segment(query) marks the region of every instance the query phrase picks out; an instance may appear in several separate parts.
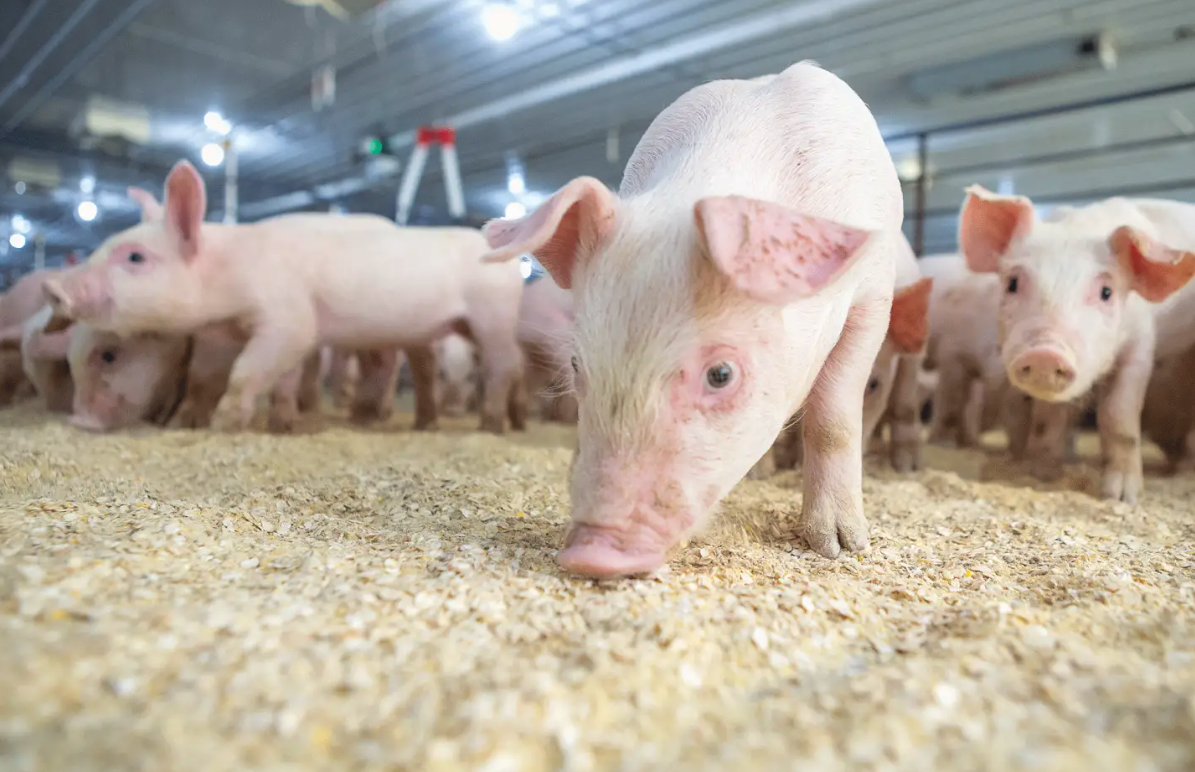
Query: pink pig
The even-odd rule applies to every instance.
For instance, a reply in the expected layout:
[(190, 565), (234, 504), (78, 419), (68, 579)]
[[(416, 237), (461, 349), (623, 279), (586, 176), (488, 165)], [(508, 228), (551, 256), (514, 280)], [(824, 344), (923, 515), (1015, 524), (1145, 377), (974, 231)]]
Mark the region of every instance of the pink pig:
[(303, 360), (323, 343), (362, 349), (382, 346), (425, 347), (454, 329), (468, 333), (479, 345), (489, 383), (482, 413), (483, 430), (504, 431), (508, 401), (522, 383), (522, 358), (515, 337), (521, 281), (517, 267), (480, 264), (486, 245), (481, 233), (465, 228), (402, 228), (379, 216), (361, 215), (292, 214), (245, 225), (203, 223), (207, 197), (202, 180), (190, 163), (178, 163), (167, 179), (162, 219), (147, 221), (112, 237), (99, 247), (86, 265), (78, 266), (45, 285), (47, 297), (61, 313), (122, 336), (148, 332), (186, 335), (209, 325), (230, 322), (249, 332), (247, 343), (234, 364), (214, 422), (237, 429), (249, 426), (259, 396), (277, 386), (293, 394), (299, 385)]
[(804, 403), (806, 460), (800, 532), (811, 547), (827, 557), (869, 545), (862, 501), (862, 403), (869, 372), (887, 334), (903, 206), (899, 181), (873, 117), (858, 96), (839, 78), (811, 63), (799, 63), (779, 74), (747, 81), (719, 80), (688, 91), (657, 117), (633, 152), (617, 197), (595, 178), (575, 178), (525, 219), (489, 222), (490, 261), (507, 261), (532, 252), (562, 288), (573, 291), (576, 311), (571, 362), (580, 408), (578, 447), (571, 474), (572, 525), (557, 559), (567, 570), (603, 578), (651, 571), (663, 565), (671, 548), (702, 525), (719, 502), (764, 454), (790, 416)]
[(25, 322), (36, 314), (44, 307), (43, 286), (45, 282), (60, 273), (60, 269), (43, 269), (30, 272), (18, 279), (11, 288), (0, 297), (0, 340), (7, 341), (0, 350), (0, 406), (9, 404), (35, 390), (26, 375), (24, 363), (19, 349)]
[(47, 331), (53, 317), (52, 310), (44, 305), (41, 310), (34, 314), (21, 325), (0, 331), (0, 350), (6, 358), (15, 352), (20, 357), (24, 375), (32, 385), (34, 390), (44, 401), (47, 409), (53, 412), (69, 413), (72, 408), (74, 389), (66, 359), (68, 336)]
[(1088, 393), (1098, 381), (1107, 381), (1099, 396), (1099, 425), (1105, 465), (1104, 496), (1136, 504), (1143, 482), (1141, 451), (1141, 411), (1155, 357), (1177, 352), (1195, 343), (1195, 286), (1187, 284), (1195, 269), (1195, 205), (1157, 200), (1113, 198), (1084, 207), (1066, 209), (1045, 220), (1037, 219), (1030, 199), (1019, 196), (998, 196), (977, 186), (969, 189), (961, 212), (959, 241), (971, 270), (1000, 274), (1002, 295), (999, 316), (1000, 351), (1011, 383), (1036, 398), (1051, 402), (1070, 402)]

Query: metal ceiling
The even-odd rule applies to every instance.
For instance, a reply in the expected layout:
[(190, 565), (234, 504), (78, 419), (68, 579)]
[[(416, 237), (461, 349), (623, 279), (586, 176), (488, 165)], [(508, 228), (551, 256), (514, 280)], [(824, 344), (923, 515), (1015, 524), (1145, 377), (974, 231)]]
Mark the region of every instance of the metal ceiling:
[[(397, 178), (368, 179), (352, 150), (366, 134), (381, 132), (402, 141), (419, 124), (447, 120), (458, 124), (460, 157), (468, 208), (479, 217), (497, 216), (514, 197), (506, 189), (506, 158), (514, 153), (523, 166), (530, 204), (577, 174), (593, 174), (616, 186), (626, 157), (651, 118), (686, 89), (712, 78), (757, 76), (809, 57), (843, 76), (868, 101), (886, 133), (895, 136), (966, 121), (1195, 81), (1195, 6), (1188, 0), (638, 0), (554, 0), (555, 17), (539, 12), (549, 0), (509, 0), (535, 17), (509, 41), (487, 37), (480, 20), (484, 0), (392, 0), (357, 18), (342, 20), (318, 8), (270, 0), (7, 0), (0, 4), (0, 164), (16, 157), (54, 162), (61, 178), (54, 189), (16, 192), (11, 178), (0, 189), (0, 236), (13, 212), (24, 215), (49, 239), (51, 262), (68, 248), (87, 250), (104, 235), (134, 222), (137, 212), (122, 196), (129, 183), (160, 190), (164, 173), (180, 156), (198, 160), (200, 146), (213, 138), (202, 125), (203, 112), (216, 108), (238, 125), (241, 218), (252, 219), (294, 207), (327, 208), (318, 187), (338, 182), (348, 208), (393, 214)], [(1195, 89), (985, 128), (930, 135), (926, 250), (953, 249), (954, 218), (964, 185), (974, 182), (1056, 201), (1121, 191), (1195, 199)], [(930, 67), (954, 66), (974, 58), (1097, 33), (1110, 34), (1119, 56), (1113, 69), (1094, 67), (989, 93), (941, 96), (928, 102), (916, 100), (909, 77)], [(151, 117), (146, 141), (90, 141), (79, 131), (89, 98), (98, 97), (148, 108)], [(309, 94), (313, 69), (328, 63), (337, 70), (337, 93), (331, 109), (315, 112)], [(83, 177), (94, 176), (102, 220), (84, 225), (74, 216)], [(433, 160), (417, 198), (426, 211), (443, 214), (444, 195)], [(902, 174), (916, 176), (917, 142), (909, 138), (890, 145)], [(222, 206), (221, 169), (205, 169), (213, 211)], [(9, 264), (28, 265), (33, 251), (28, 247), (0, 257)], [(616, 156), (608, 156), (611, 131), (618, 137)]]

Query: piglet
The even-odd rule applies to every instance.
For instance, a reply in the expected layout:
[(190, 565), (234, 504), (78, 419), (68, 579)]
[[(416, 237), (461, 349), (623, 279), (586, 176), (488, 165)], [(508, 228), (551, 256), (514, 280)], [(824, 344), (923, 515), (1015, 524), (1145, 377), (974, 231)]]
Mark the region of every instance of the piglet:
[(45, 307), (43, 284), (60, 273), (60, 269), (43, 269), (30, 272), (19, 278), (7, 292), (0, 296), (0, 341), (8, 341), (0, 344), (0, 406), (7, 405), (35, 390), (25, 372), (25, 362), (19, 349), (25, 323)]
[(858, 96), (841, 79), (811, 63), (800, 63), (775, 76), (711, 82), (685, 93), (654, 120), (628, 161), (619, 196), (591, 177), (575, 178), (525, 218), (487, 223), (491, 263), (532, 253), (575, 302), (571, 365), (580, 411), (577, 453), (571, 470), (572, 525), (557, 559), (568, 570), (597, 578), (633, 574), (659, 569), (672, 548), (706, 522), (716, 505), (766, 451), (789, 417), (805, 403), (804, 497), (799, 530), (812, 549), (828, 557), (869, 545), (862, 501), (862, 404), (869, 373), (887, 334), (903, 205), (899, 181), (873, 117)]
[(571, 334), (574, 317), (572, 292), (563, 289), (546, 273), (525, 285), (519, 316), (518, 337), (526, 358), (528, 390), (538, 405), (541, 419), (575, 424), (577, 418), (577, 402), (569, 386), (570, 364), (569, 338)]
[(1142, 487), (1141, 412), (1155, 356), (1166, 356), (1195, 344), (1195, 287), (1188, 283), (1195, 271), (1195, 205), (1160, 200), (1116, 198), (1038, 218), (1028, 197), (997, 195), (977, 186), (969, 188), (961, 211), (959, 238), (961, 249), (971, 270), (1000, 275), (999, 341), (1002, 360), (1013, 385), (1038, 399), (1058, 403), (1073, 402), (1100, 383), (1098, 422), (1105, 465), (1103, 491), (1108, 498), (1136, 504)]
[[(213, 324), (230, 323), (248, 332), (248, 339), (231, 370), (214, 422), (226, 428), (246, 428), (253, 417), (258, 397), (277, 386), (293, 394), (302, 378), (302, 361), (322, 344), (368, 349), (383, 347), (427, 347), (452, 330), (467, 333), (479, 346), (488, 384), (482, 414), (482, 429), (504, 432), (508, 401), (522, 383), (522, 358), (515, 335), (522, 280), (516, 265), (481, 265), (487, 242), (478, 231), (466, 228), (404, 228), (376, 215), (289, 214), (245, 225), (205, 224), (206, 190), (195, 168), (183, 160), (169, 173), (161, 220), (147, 220), (104, 241), (87, 262), (45, 284), (47, 299), (63, 314), (124, 337), (141, 333), (188, 334)], [(516, 412), (515, 428), (521, 428), (522, 412)]]

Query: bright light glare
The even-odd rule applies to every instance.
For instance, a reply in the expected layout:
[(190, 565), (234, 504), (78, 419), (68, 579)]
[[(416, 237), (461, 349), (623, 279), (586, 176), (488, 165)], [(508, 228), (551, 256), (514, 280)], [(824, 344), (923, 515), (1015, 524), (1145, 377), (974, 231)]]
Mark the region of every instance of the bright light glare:
[(210, 143), (203, 146), (201, 153), (201, 158), (206, 165), (213, 167), (218, 166), (223, 162), (225, 154), (224, 149), (219, 145), (214, 143)]
[(510, 39), (518, 32), (521, 25), (521, 20), (517, 11), (512, 7), (503, 3), (490, 3), (483, 7), (481, 12), (482, 22), (488, 35), (496, 41), (505, 41)]
[(232, 129), (231, 123), (224, 118), (219, 112), (213, 111), (208, 111), (204, 117), (204, 125), (211, 131), (221, 135), (227, 135)]
[(528, 279), (531, 275), (533, 268), (531, 261), (527, 256), (523, 256), (520, 260), (520, 271), (521, 275), (524, 280)]
[(85, 222), (90, 222), (95, 220), (98, 214), (98, 206), (92, 201), (86, 200), (79, 203), (77, 210), (78, 215), (81, 220)]
[(515, 201), (507, 205), (505, 209), (505, 219), (517, 219), (526, 215), (526, 208), (522, 203)]
[(29, 220), (20, 214), (14, 214), (11, 219), (11, 224), (13, 231), (23, 234), (26, 234), (30, 232), (32, 226)]
[(96, 184), (96, 180), (94, 176), (88, 175), (80, 179), (80, 190), (85, 194), (90, 194), (94, 192)]
[(559, 15), (559, 6), (555, 3), (548, 2), (542, 5), (539, 10), (541, 14), (544, 18), (553, 18)]
[(526, 189), (525, 183), (525, 179), (522, 173), (518, 172), (511, 172), (508, 177), (508, 188), (511, 193), (515, 195), (520, 195), (524, 193)]
[(16, 249), (21, 249), (25, 247), (26, 243), (26, 237), (19, 233), (12, 233), (9, 238), (9, 242), (12, 247)]

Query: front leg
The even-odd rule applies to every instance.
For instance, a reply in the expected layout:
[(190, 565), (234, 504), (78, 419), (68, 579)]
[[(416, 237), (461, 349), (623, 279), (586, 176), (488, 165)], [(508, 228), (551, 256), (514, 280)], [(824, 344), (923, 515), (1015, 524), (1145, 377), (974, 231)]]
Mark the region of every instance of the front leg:
[(1100, 399), (1097, 418), (1101, 444), (1101, 453), (1105, 460), (1103, 488), (1105, 497), (1136, 505), (1143, 483), (1143, 468), (1141, 452), (1141, 416), (1146, 391), (1153, 367), (1153, 340), (1131, 343), (1122, 354), (1119, 364)]
[(919, 376), (922, 365), (922, 355), (910, 354), (898, 356), (897, 369), (890, 399), (891, 419), (889, 425), (891, 462), (896, 472), (909, 472), (921, 469), (922, 429), (920, 419), (920, 391)]
[(838, 342), (830, 353), (807, 400), (804, 416), (803, 506), (798, 530), (812, 550), (828, 558), (837, 558), (840, 548), (863, 550), (869, 543), (862, 502), (863, 444), (863, 398), (872, 365), (887, 333), (890, 303), (882, 300), (868, 300), (852, 308)]
[(314, 325), (296, 324), (289, 318), (286, 325), (278, 324), (256, 330), (234, 363), (226, 390), (217, 407), (212, 422), (214, 428), (226, 430), (246, 430), (252, 422), (258, 398), (270, 389), (287, 373), (300, 367), (303, 359), (315, 345)]

